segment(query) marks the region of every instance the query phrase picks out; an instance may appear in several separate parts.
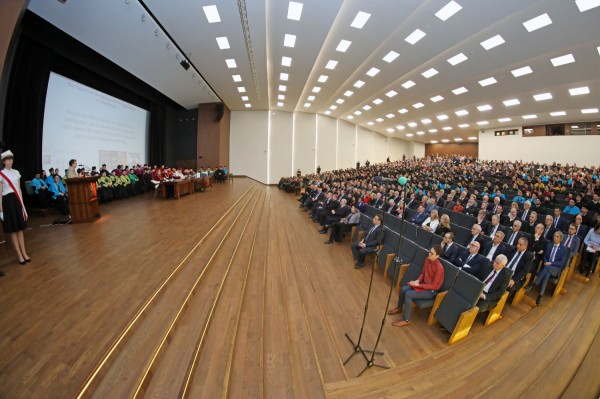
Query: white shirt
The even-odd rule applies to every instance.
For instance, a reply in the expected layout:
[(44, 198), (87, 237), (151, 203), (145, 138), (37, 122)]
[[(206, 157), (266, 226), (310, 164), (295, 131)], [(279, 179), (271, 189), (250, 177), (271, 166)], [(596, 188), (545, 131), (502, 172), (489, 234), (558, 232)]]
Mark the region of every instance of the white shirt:
[[(16, 189), (19, 185), (19, 180), (21, 176), (18, 170), (12, 169), (2, 169), (2, 173), (8, 177)], [(2, 184), (2, 195), (4, 196), (14, 192), (8, 183), (0, 174), (0, 181)]]
[(492, 270), (484, 280), (484, 282), (494, 274), (492, 273), (496, 273), (494, 277), (486, 284), (483, 290), (484, 293), (487, 294), (493, 283), (500, 273), (499, 270), (497, 273), (494, 268), (494, 270)]

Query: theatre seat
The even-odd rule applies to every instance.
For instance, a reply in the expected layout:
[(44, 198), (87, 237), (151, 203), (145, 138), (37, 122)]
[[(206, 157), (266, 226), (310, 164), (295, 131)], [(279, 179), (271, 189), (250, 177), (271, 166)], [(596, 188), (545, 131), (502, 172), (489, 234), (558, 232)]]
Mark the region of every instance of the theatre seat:
[(451, 345), (463, 339), (467, 336), (479, 310), (476, 304), (485, 285), (479, 279), (460, 270), (452, 286), (445, 296), (438, 309), (434, 314), (434, 318), (447, 330), (452, 334), (448, 342)]
[(441, 287), (438, 291), (435, 298), (427, 299), (415, 299), (414, 302), (419, 309), (423, 309), (432, 308), (428, 320), (428, 325), (432, 325), (435, 322), (434, 315), (446, 294), (453, 284), (458, 274), (459, 270), (456, 266), (445, 260), (440, 258), (440, 260), (444, 269), (444, 279)]

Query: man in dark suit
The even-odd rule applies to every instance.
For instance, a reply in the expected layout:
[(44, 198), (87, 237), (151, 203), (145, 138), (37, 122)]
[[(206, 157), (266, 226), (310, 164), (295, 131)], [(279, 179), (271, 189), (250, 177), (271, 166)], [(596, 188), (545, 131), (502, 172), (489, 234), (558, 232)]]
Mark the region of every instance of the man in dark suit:
[(492, 240), (492, 244), (487, 246), (489, 247), (486, 250), (483, 254), (490, 262), (498, 255), (503, 254), (507, 256), (511, 252), (511, 248), (507, 244), (503, 242), (505, 235), (503, 231), (497, 231)]
[(579, 214), (582, 218), (582, 223), (589, 228), (594, 226), (596, 221), (596, 214), (588, 208), (588, 205), (584, 204), (583, 204), (581, 208), (581, 213)]
[(466, 249), (469, 245), (469, 244), (475, 241), (479, 242), (479, 251), (483, 253), (485, 250), (485, 242), (483, 237), (481, 234), (481, 226), (477, 224), (474, 224), (471, 229), (471, 234), (463, 244), (463, 245)]
[(556, 230), (553, 235), (553, 242), (548, 243), (547, 247), (544, 253), (542, 268), (535, 281), (530, 287), (537, 286), (541, 289), (535, 303), (539, 306), (549, 280), (552, 277), (558, 277), (566, 265), (568, 248), (561, 244), (563, 236), (562, 232)]
[(532, 235), (535, 233), (535, 228), (538, 222), (537, 219), (537, 212), (535, 211), (530, 211), (529, 214), (528, 220), (524, 222), (522, 222), (521, 231), (528, 233)]
[(409, 221), (409, 222), (414, 224), (418, 226), (421, 226), (423, 222), (427, 219), (427, 215), (425, 212), (424, 207), (423, 205), (419, 205), (417, 209), (417, 214), (414, 215)]
[(379, 191), (376, 195), (376, 199), (370, 203), (369, 204), (378, 209), (381, 209), (385, 203), (382, 197), (382, 193), (380, 192)]
[(449, 261), (449, 262), (453, 262), (455, 258), (459, 251), (458, 245), (454, 243), (454, 232), (447, 232), (444, 236), (441, 244), (442, 252), (441, 257)]
[(328, 227), (334, 223), (339, 221), (350, 213), (351, 209), (347, 204), (347, 200), (345, 198), (340, 201), (339, 207), (331, 207), (324, 216), (322, 222), (323, 227), (320, 232), (322, 234), (328, 233), (327, 232)]
[(546, 215), (544, 225), (544, 230), (543, 237), (548, 241), (552, 241), (554, 232), (558, 230), (553, 227), (554, 222), (554, 218), (550, 215)]
[(561, 215), (561, 209), (557, 206), (554, 210), (554, 214), (553, 227), (555, 230), (566, 231), (568, 227), (568, 223), (566, 219), (564, 219)]
[(525, 282), (526, 276), (530, 269), (534, 257), (533, 252), (527, 251), (529, 240), (525, 237), (520, 237), (516, 246), (516, 250), (509, 256), (509, 260), (507, 264), (506, 269), (510, 271), (512, 276), (509, 282), (508, 287), (509, 292), (515, 292), (521, 288)]
[(477, 215), (478, 210), (477, 208), (477, 204), (474, 199), (469, 199), (463, 210), (463, 213), (466, 214), (473, 216)]
[(516, 246), (518, 239), (523, 235), (521, 231), (520, 232), (521, 225), (521, 221), (519, 220), (515, 220), (512, 226), (511, 231), (507, 233), (505, 237), (505, 241), (507, 244), (512, 246)]
[(477, 217), (475, 223), (480, 225), (484, 234), (488, 229), (488, 227), (490, 223), (486, 220), (487, 218), (487, 214), (485, 210), (483, 209), (479, 209)]
[(494, 237), (495, 233), (498, 231), (503, 231), (503, 230), (500, 226), (500, 219), (498, 215), (494, 215), (491, 217), (491, 221), (487, 227), (486, 231), (485, 229), (485, 234), (490, 237)]
[(362, 240), (351, 245), (352, 254), (355, 261), (354, 267), (359, 268), (365, 266), (365, 255), (376, 252), (377, 250), (377, 246), (380, 244), (383, 232), (382, 231), (381, 222), (382, 216), (376, 214), (373, 219), (373, 227), (369, 229)]
[(525, 201), (523, 205), (524, 209), (518, 215), (518, 217), (522, 222), (524, 224), (528, 222), (530, 215), (533, 211), (531, 209), (531, 202), (529, 201)]
[(571, 223), (568, 229), (568, 233), (563, 237), (562, 243), (566, 248), (570, 250), (569, 258), (568, 259), (566, 265), (569, 265), (572, 259), (578, 252), (581, 244), (581, 240), (579, 236), (576, 235), (576, 225), (573, 223)]
[(576, 234), (582, 241), (586, 236), (588, 232), (589, 228), (589, 227), (583, 223), (583, 218), (582, 214), (578, 214), (575, 218), (575, 222)]
[(478, 254), (480, 247), (480, 243), (477, 241), (473, 241), (468, 247), (467, 249), (463, 249), (455, 258), (453, 263), (458, 267), (468, 273), (476, 276), (480, 269), (489, 263), (488, 259), (483, 256)]
[(480, 313), (491, 310), (495, 307), (506, 291), (512, 274), (504, 267), (507, 263), (507, 257), (500, 253), (490, 265), (486, 265), (478, 275), (481, 281), (483, 281), (485, 285), (477, 304)]
[(383, 206), (382, 210), (386, 213), (393, 215), (397, 215), (396, 209), (397, 211), (397, 206), (394, 200), (395, 199), (389, 199), (387, 203)]

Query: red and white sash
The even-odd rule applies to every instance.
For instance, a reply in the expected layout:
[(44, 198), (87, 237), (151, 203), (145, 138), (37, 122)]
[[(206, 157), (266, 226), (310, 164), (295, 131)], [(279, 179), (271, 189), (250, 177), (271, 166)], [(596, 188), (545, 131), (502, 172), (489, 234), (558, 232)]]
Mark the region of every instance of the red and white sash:
[(15, 187), (10, 179), (1, 171), (0, 172), (0, 176), (2, 176), (7, 182), (15, 194), (19, 201), (21, 205), (24, 218), (27, 219), (28, 216), (23, 202), (18, 190)]

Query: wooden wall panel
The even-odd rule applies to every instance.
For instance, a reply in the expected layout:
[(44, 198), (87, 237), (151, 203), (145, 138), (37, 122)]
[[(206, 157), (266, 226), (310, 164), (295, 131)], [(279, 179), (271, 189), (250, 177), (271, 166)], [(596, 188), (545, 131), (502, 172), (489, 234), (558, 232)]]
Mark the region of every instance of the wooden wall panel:
[(216, 121), (216, 109), (217, 103), (199, 104), (198, 109), (197, 156), (197, 167), (201, 166), (213, 168), (223, 165), (229, 165), (229, 144), (230, 122), (230, 111), (225, 105), (223, 115), (220, 121)]
[(460, 155), (474, 157), (478, 157), (478, 143), (449, 143), (445, 144), (425, 144), (425, 154), (426, 156), (438, 154), (439, 155), (451, 155), (455, 154)]

